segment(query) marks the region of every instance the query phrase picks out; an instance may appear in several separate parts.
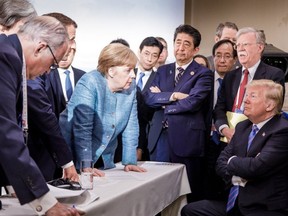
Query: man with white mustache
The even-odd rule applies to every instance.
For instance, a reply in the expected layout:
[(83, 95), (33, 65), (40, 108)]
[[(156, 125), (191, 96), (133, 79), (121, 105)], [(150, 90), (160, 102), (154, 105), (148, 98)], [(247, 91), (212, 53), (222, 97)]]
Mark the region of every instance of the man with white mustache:
[(250, 27), (246, 27), (239, 30), (236, 35), (237, 41), (235, 47), (237, 51), (238, 59), (242, 67), (237, 68), (226, 75), (223, 80), (221, 90), (217, 100), (216, 105), (214, 109), (214, 116), (215, 126), (222, 136), (226, 137), (229, 143), (234, 133), (234, 129), (230, 128), (229, 129), (226, 113), (228, 111), (239, 113), (243, 113), (243, 106), (244, 104), (239, 93), (240, 91), (240, 85), (245, 78), (245, 70), (246, 72), (246, 76), (247, 84), (253, 80), (264, 79), (269, 79), (281, 84), (284, 88), (285, 92), (285, 80), (284, 73), (281, 69), (267, 65), (261, 61), (261, 57), (265, 47), (265, 40), (266, 40), (264, 32)]

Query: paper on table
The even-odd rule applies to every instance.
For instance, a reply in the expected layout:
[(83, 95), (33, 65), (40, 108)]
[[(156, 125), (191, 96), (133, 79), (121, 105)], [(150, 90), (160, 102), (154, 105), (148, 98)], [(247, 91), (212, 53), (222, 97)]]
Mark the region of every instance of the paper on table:
[[(242, 121), (247, 119), (247, 115), (246, 117), (245, 115), (241, 113), (237, 113), (228, 111), (226, 113), (228, 124), (229, 127), (231, 128), (235, 128), (238, 123)], [(225, 142), (227, 143), (228, 141), (226, 137), (221, 137), (220, 141)]]
[(58, 201), (65, 204), (69, 204), (74, 205), (77, 207), (82, 207), (87, 205), (93, 202), (99, 198), (99, 196), (94, 193), (86, 190), (75, 190), (77, 191), (71, 190), (58, 188), (48, 184), (48, 186), (52, 194), (56, 197)]

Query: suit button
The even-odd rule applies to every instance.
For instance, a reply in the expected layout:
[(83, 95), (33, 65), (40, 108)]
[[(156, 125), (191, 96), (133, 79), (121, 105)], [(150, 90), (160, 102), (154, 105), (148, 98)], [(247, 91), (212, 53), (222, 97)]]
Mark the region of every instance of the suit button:
[(41, 212), (42, 210), (42, 206), (38, 205), (36, 208), (37, 213), (38, 212)]
[(116, 125), (112, 124), (112, 128), (115, 128), (115, 126)]

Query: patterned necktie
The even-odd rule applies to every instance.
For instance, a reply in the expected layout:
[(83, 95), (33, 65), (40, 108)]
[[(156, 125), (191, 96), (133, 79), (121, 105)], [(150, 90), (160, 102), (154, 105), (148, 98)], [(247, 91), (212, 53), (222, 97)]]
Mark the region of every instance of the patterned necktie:
[(177, 69), (179, 73), (177, 75), (175, 79), (175, 87), (177, 85), (184, 72), (184, 69), (182, 67), (178, 67)]
[(143, 85), (143, 80), (142, 79), (145, 75), (145, 73), (144, 72), (140, 72), (140, 76), (138, 82), (137, 81), (137, 85), (142, 91)]
[(234, 112), (238, 110), (240, 110), (241, 106), (244, 96), (245, 90), (245, 86), (247, 85), (249, 72), (246, 68), (243, 72), (244, 74), (244, 76), (239, 88), (239, 94), (237, 99), (237, 95), (235, 98), (233, 107), (232, 111)]
[[(235, 186), (231, 187), (230, 191), (226, 208), (226, 212), (230, 211), (234, 206), (235, 204), (235, 202), (239, 192), (239, 186), (237, 185), (233, 185)], [(258, 129), (257, 125), (253, 125), (253, 126), (248, 138), (248, 141), (247, 152), (250, 147), (253, 140), (257, 133)]]
[(73, 92), (72, 84), (70, 78), (70, 71), (68, 70), (67, 69), (64, 73), (66, 74), (65, 85), (66, 93), (68, 101), (69, 101)]

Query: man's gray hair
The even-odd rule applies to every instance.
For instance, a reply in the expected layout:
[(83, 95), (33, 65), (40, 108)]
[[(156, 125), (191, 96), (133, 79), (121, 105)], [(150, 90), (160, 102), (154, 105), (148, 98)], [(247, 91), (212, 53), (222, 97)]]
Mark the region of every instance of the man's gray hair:
[(66, 29), (60, 21), (59, 21), (55, 18), (47, 16), (38, 16), (28, 21), (21, 26), (17, 34), (20, 36), (23, 36), (32, 41), (39, 42), (45, 42), (54, 50), (61, 46), (66, 42), (68, 41), (68, 35)]
[(1, 0), (0, 3), (0, 25), (8, 29), (13, 27), (15, 23), (16, 23), (21, 20), (25, 21), (37, 16), (36, 10), (35, 9), (31, 3), (27, 0)]
[(255, 29), (256, 28), (249, 27), (245, 27), (240, 29), (239, 30), (236, 35), (237, 40), (241, 35), (249, 33), (254, 33), (256, 38), (256, 41), (257, 43), (265, 45), (266, 41), (266, 37), (265, 36), (264, 31)]

